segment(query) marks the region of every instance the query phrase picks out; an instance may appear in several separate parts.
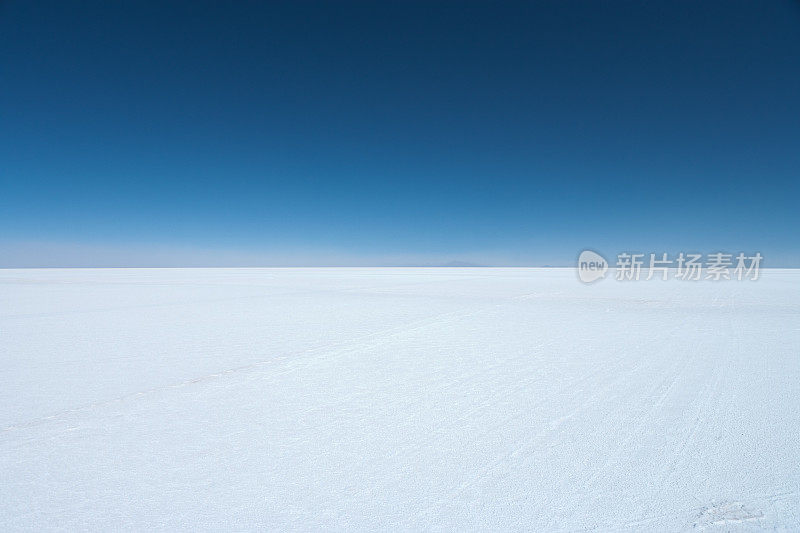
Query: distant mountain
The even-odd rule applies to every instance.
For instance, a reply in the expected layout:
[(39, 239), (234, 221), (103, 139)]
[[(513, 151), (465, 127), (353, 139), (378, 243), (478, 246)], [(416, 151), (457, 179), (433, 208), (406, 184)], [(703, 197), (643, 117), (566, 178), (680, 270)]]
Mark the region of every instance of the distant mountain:
[(454, 260), (447, 263), (437, 266), (446, 267), (483, 267), (486, 265), (475, 264), (470, 262)]

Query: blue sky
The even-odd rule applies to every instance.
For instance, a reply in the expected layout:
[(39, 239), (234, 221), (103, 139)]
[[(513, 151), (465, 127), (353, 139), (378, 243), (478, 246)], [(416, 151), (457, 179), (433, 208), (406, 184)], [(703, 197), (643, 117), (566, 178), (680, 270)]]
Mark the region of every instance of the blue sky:
[(454, 260), (503, 265), (570, 265), (584, 247), (614, 255), (620, 251), (761, 251), (767, 266), (800, 266), (800, 6), (795, 2), (400, 2), (48, 2), (12, 0), (0, 5), (0, 266), (142, 266), (439, 264)]

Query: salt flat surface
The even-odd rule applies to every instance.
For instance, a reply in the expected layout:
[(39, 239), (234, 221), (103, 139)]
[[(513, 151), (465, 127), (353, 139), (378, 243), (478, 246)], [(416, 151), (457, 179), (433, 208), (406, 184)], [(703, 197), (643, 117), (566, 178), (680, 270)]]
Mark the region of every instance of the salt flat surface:
[(0, 531), (17, 530), (539, 530), (747, 531), (765, 529), (800, 530), (800, 271), (764, 271), (758, 282), (652, 282), (580, 284), (571, 269), (230, 269), (0, 270)]

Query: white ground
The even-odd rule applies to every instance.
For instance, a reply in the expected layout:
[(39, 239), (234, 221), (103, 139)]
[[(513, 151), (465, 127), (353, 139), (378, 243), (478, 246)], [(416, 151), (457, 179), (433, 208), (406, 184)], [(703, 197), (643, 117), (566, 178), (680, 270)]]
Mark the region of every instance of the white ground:
[(0, 270), (0, 530), (186, 530), (313, 529), (338, 530), (705, 530), (800, 529), (800, 271), (767, 271), (757, 282), (615, 282), (581, 285), (571, 270), (513, 269), (169, 269), (165, 270)]

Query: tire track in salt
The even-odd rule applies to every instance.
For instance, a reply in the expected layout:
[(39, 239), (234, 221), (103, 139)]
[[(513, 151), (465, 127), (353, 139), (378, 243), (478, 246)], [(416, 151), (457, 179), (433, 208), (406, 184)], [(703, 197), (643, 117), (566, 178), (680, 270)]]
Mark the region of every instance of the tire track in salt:
[[(613, 378), (566, 414), (551, 420), (546, 429), (527, 439), (514, 449), (499, 456), (488, 464), (481, 472), (462, 482), (446, 495), (427, 507), (419, 513), (420, 517), (426, 517), (436, 510), (454, 500), (457, 496), (486, 479), (489, 474), (500, 466), (521, 455), (526, 451), (531, 449), (536, 443), (548, 440), (553, 434), (558, 432), (561, 426), (592, 405), (602, 398), (620, 382), (628, 379), (643, 368), (649, 361), (640, 357), (638, 363), (623, 373), (615, 373)], [(499, 427), (514, 421), (523, 415), (519, 413), (512, 416), (480, 435), (485, 435)], [(599, 374), (608, 373), (608, 368), (599, 368), (579, 382), (585, 382)], [(652, 338), (644, 347), (648, 347), (659, 342), (661, 338)], [(620, 366), (624, 366), (625, 357), (620, 357), (614, 362)], [(418, 517), (417, 522), (422, 519)]]

